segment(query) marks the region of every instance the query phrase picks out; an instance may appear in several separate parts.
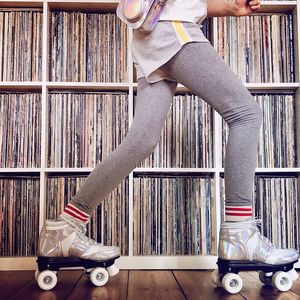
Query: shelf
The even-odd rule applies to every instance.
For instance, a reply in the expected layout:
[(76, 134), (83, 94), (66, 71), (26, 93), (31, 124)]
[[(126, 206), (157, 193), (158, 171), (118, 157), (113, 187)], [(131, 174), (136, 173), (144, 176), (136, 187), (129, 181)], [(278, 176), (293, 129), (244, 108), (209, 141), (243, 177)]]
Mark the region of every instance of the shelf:
[(5, 90), (12, 91), (33, 91), (42, 92), (42, 82), (33, 82), (25, 81), (13, 82), (3, 81), (1, 82), (0, 83), (0, 92)]
[[(190, 174), (205, 174), (224, 173), (224, 168), (176, 168), (178, 167), (172, 168), (156, 168), (158, 167), (151, 168), (147, 168), (137, 167), (132, 172), (137, 174), (144, 173), (148, 173), (150, 174), (155, 173), (159, 173)], [(79, 173), (90, 173), (95, 168), (91, 167), (84, 167), (82, 168), (0, 168), (0, 173), (35, 173), (44, 172), (49, 174), (53, 173), (57, 174), (64, 173), (70, 173), (75, 175)], [(278, 173), (282, 174), (287, 173), (291, 173), (300, 174), (300, 167), (296, 168), (256, 168), (255, 172), (256, 174), (267, 173)]]
[[(120, 0), (112, 0), (108, 1), (98, 0), (88, 0), (90, 1), (75, 0), (55, 1), (57, 0), (49, 1), (45, 0), (45, 1), (28, 0), (26, 1), (0, 1), (0, 7), (42, 7), (44, 3), (48, 3), (50, 9), (60, 9), (69, 10), (76, 9), (84, 11), (84, 10), (97, 11), (101, 8), (101, 11), (113, 11), (117, 6)], [(290, 12), (297, 7), (297, 1), (261, 1), (261, 5), (260, 9), (258, 13), (275, 12)]]
[[(121, 269), (211, 269), (218, 266), (216, 265), (217, 257), (212, 255), (206, 255), (200, 256), (122, 256), (116, 261), (116, 265)], [(1, 259), (1, 270), (15, 270), (19, 269), (26, 270), (32, 270), (36, 269), (36, 264), (35, 257), (27, 257), (23, 258), (15, 257), (6, 257)]]
[(100, 83), (94, 82), (47, 82), (46, 85), (47, 86), (49, 90), (65, 89), (69, 89), (83, 91), (89, 91), (87, 90), (96, 91), (109, 91), (107, 90), (114, 91), (128, 91), (129, 87), (129, 83), (108, 83), (98, 82)]
[(0, 168), (0, 173), (9, 173), (7, 174), (12, 173), (37, 173), (37, 174), (43, 170), (40, 168)]
[(0, 1), (0, 8), (11, 8), (16, 7), (16, 8), (39, 7), (43, 7), (43, 3), (48, 3), (50, 10), (58, 9), (62, 9), (67, 11), (70, 10), (77, 10), (84, 11), (99, 12), (100, 9), (103, 12), (114, 12), (119, 2), (118, 0), (114, 0), (108, 1), (98, 0), (80, 1), (76, 0), (72, 1), (42, 1), (29, 0), (25, 1)]
[[(256, 174), (265, 173), (299, 173), (300, 175), (300, 167), (295, 167), (297, 168), (256, 168), (255, 172)], [(219, 172), (224, 173), (224, 168), (220, 168), (219, 171)]]
[[(0, 1), (0, 9), (7, 11), (11, 8), (22, 8), (26, 9), (35, 8), (43, 12), (43, 48), (42, 81), (32, 82), (0, 82), (0, 91), (28, 91), (36, 91), (42, 93), (42, 131), (41, 168), (0, 168), (0, 174), (7, 176), (28, 176), (32, 175), (40, 177), (40, 210), (44, 212), (47, 189), (47, 177), (56, 176), (72, 175), (76, 176), (80, 174), (88, 175), (95, 167), (73, 168), (47, 168), (47, 142), (48, 110), (47, 105), (48, 93), (59, 91), (92, 92), (128, 92), (129, 110), (129, 125), (133, 118), (134, 94), (137, 89), (137, 83), (133, 81), (133, 64), (128, 50), (128, 77), (123, 77), (127, 82), (59, 82), (48, 81), (50, 62), (48, 61), (50, 52), (49, 45), (49, 21), (52, 11), (58, 10), (106, 13), (115, 13), (119, 0), (108, 1), (98, 0), (85, 1), (81, 0), (59, 1), (34, 1)], [(212, 192), (214, 203), (212, 210), (212, 226), (211, 230), (213, 235), (212, 248), (215, 249), (218, 241), (218, 231), (220, 223), (220, 183), (225, 169), (220, 167), (208, 168), (149, 168), (137, 167), (129, 175), (129, 189), (128, 212), (129, 226), (128, 256), (123, 256), (115, 263), (122, 269), (211, 269), (216, 268), (217, 256), (209, 255), (190, 256), (186, 255), (174, 256), (131, 256), (134, 250), (133, 241), (133, 205), (134, 201), (133, 188), (134, 176), (142, 175), (163, 174), (200, 176), (204, 175), (214, 176)], [(299, 13), (298, 1), (262, 1), (260, 11), (254, 14), (267, 13), (293, 13), (295, 25), (295, 79), (299, 81), (299, 49), (298, 45), (299, 29), (299, 21), (296, 17)], [(262, 92), (271, 93), (296, 92), (296, 98), (300, 111), (299, 96), (299, 82), (286, 83), (280, 82), (276, 83), (243, 83), (250, 92)], [(0, 258), (0, 270), (29, 269), (36, 269), (35, 257), (4, 257)], [(295, 175), (299, 177), (299, 193), (300, 191), (300, 167), (294, 168), (259, 168), (255, 169), (255, 174), (286, 175)], [(214, 136), (214, 166), (220, 166), (220, 159), (221, 135), (221, 121), (216, 112), (216, 120), (214, 120), (214, 129), (219, 135)], [(176, 93), (185, 93), (189, 90), (179, 83)], [(40, 213), (40, 229), (44, 219), (44, 213)], [(216, 16), (211, 23), (214, 32), (216, 24)], [(128, 42), (132, 36), (132, 31), (128, 29)], [(298, 126), (296, 139), (300, 139), (299, 133), (300, 127)], [(295, 266), (300, 269), (300, 262)], [(298, 149), (300, 144), (298, 140)]]
[(112, 12), (114, 13), (117, 7), (119, 1), (116, 0), (112, 1), (96, 1), (98, 0), (93, 1), (89, 0), (90, 1), (78, 1), (74, 0), (76, 1), (48, 1), (48, 5), (51, 11), (52, 10), (67, 10), (65, 11), (78, 10), (88, 12), (99, 12), (100, 9), (101, 11), (102, 12)]
[(48, 173), (53, 173), (68, 172), (73, 173), (84, 172), (89, 173), (94, 169), (90, 167), (91, 168), (45, 168), (44, 171)]
[[(68, 89), (84, 91), (126, 91), (130, 88), (131, 84), (127, 82), (128, 83), (116, 82), (118, 83), (110, 82), (45, 82), (44, 84), (49, 90), (68, 90)], [(294, 83), (244, 83), (245, 87), (247, 87), (250, 91), (255, 92), (269, 92), (296, 91), (299, 87), (299, 81)], [(42, 90), (43, 82), (21, 82), (0, 82), (0, 90), (29, 90), (27, 91), (33, 90), (40, 91)], [(178, 84), (176, 92), (188, 92), (187, 88), (181, 84)], [(135, 81), (132, 85), (134, 93), (137, 89), (137, 84)]]
[(262, 91), (269, 92), (273, 91), (277, 92), (278, 91), (289, 90), (294, 91), (298, 89), (299, 87), (299, 82), (294, 82), (296, 83), (244, 83), (244, 84), (248, 89), (249, 90), (254, 92), (258, 91)]
[[(299, 82), (294, 82), (296, 83), (244, 83), (245, 86), (249, 91), (254, 92), (267, 92), (265, 93), (272, 92), (293, 91), (296, 91), (299, 87)], [(184, 93), (189, 92), (187, 88), (181, 84), (178, 84), (176, 91), (176, 92), (180, 92)], [(135, 81), (133, 84), (133, 89), (135, 93), (137, 90), (137, 84)]]
[(292, 12), (297, 6), (297, 1), (261, 1), (261, 6), (259, 12), (260, 13), (265, 13), (272, 12), (272, 13), (276, 12), (280, 13), (281, 12)]
[[(174, 270), (179, 269), (217, 269), (217, 256), (209, 255), (197, 256), (122, 256), (116, 261), (116, 265), (121, 269), (170, 269)], [(27, 257), (23, 258), (13, 257), (8, 257), (4, 258), (1, 258), (1, 270), (34, 270), (37, 268), (36, 259), (35, 257)], [(295, 268), (300, 268), (300, 262), (295, 264)]]
[(20, 7), (25, 8), (29, 7), (34, 8), (42, 8), (43, 6), (43, 1), (33, 0), (28, 1), (28, 0), (26, 1), (0, 1), (0, 8), (22, 8)]

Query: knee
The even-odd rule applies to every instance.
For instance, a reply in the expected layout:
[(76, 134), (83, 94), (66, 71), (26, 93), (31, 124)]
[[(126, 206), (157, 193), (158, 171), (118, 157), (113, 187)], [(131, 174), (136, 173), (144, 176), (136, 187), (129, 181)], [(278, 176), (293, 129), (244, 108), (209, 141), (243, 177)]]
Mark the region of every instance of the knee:
[(253, 96), (250, 94), (249, 99), (248, 97), (247, 101), (243, 101), (240, 105), (237, 105), (230, 110), (230, 114), (227, 114), (224, 118), (228, 125), (232, 127), (234, 126), (243, 125), (247, 125), (256, 128), (260, 128), (262, 124), (263, 118), (263, 113), (261, 108), (258, 103), (254, 100)]

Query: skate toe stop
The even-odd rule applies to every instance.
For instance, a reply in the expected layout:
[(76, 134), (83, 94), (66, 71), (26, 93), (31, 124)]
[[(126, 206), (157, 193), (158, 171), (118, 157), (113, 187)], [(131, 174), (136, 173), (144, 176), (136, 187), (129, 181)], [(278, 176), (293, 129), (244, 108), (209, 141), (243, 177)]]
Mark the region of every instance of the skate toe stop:
[(118, 274), (119, 272), (119, 268), (114, 264), (106, 268), (107, 271), (110, 277), (112, 277)]
[(295, 269), (291, 269), (291, 270), (287, 272), (291, 277), (293, 280), (294, 281), (296, 281), (299, 277), (299, 275)]

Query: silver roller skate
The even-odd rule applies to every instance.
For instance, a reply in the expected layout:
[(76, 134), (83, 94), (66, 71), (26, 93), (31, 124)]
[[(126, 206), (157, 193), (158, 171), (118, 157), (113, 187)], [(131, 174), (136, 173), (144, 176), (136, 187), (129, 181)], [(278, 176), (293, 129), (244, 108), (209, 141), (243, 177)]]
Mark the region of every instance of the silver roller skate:
[(86, 236), (86, 225), (73, 219), (69, 219), (60, 214), (60, 218), (56, 220), (46, 220), (39, 237), (37, 259), (38, 268), (35, 273), (35, 277), (41, 289), (48, 290), (54, 288), (57, 283), (57, 272), (60, 268), (77, 267), (85, 267), (85, 273), (89, 274), (91, 282), (96, 286), (102, 286), (106, 284), (110, 276), (118, 274), (119, 270), (115, 264), (115, 260), (120, 257), (120, 249), (116, 246), (104, 246), (91, 239)]
[(254, 270), (259, 272), (259, 279), (264, 284), (271, 285), (279, 291), (289, 291), (293, 283), (299, 276), (294, 268), (294, 264), (298, 261), (299, 255), (295, 249), (281, 249), (277, 248), (265, 237), (261, 234), (257, 226), (260, 220), (252, 219), (248, 221), (238, 222), (226, 222), (221, 224), (219, 241), (218, 254), (217, 269), (212, 272), (212, 281), (218, 286), (222, 287), (227, 291), (232, 294), (238, 293), (242, 289), (243, 283), (241, 278), (238, 274), (239, 271)]

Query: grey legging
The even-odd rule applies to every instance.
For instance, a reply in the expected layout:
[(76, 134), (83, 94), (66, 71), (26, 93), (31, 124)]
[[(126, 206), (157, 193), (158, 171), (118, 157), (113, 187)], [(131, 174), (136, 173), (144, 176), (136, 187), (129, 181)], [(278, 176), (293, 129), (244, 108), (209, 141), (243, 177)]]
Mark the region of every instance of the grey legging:
[(150, 84), (143, 78), (138, 79), (137, 97), (133, 121), (125, 138), (119, 146), (94, 169), (86, 179), (84, 183), (71, 200), (73, 204), (90, 215), (103, 199), (136, 167), (138, 163), (146, 158), (153, 152), (159, 141), (164, 123), (172, 102), (178, 82), (187, 87), (190, 92), (200, 97), (221, 115), (229, 126), (229, 135), (226, 147), (225, 166), (225, 205), (240, 205), (247, 206), (252, 205), (252, 195), (258, 147), (259, 132), (262, 120), (262, 111), (251, 94), (210, 43), (193, 42), (184, 45), (180, 51), (161, 67), (169, 73), (177, 82), (165, 80)]

